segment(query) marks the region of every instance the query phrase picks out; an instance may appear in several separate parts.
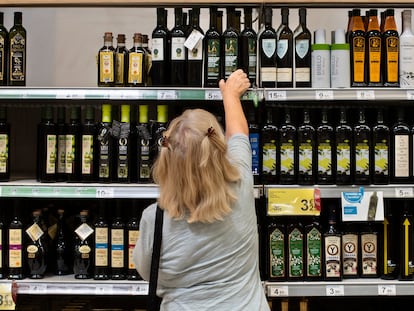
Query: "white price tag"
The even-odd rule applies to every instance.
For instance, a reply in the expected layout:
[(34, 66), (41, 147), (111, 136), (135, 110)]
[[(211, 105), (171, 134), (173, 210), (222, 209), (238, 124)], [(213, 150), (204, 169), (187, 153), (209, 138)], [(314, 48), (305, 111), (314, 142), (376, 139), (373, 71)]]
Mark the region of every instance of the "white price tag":
[(344, 296), (344, 286), (342, 285), (330, 285), (326, 286), (326, 296)]
[(47, 292), (47, 285), (39, 284), (33, 284), (35, 285), (30, 285), (30, 292), (33, 294), (46, 294)]
[(205, 93), (205, 100), (222, 100), (221, 92), (220, 91), (212, 90), (206, 90)]
[(104, 187), (106, 188), (97, 188), (96, 191), (96, 198), (114, 198), (114, 189), (112, 188), (108, 188)]
[(178, 98), (178, 95), (176, 91), (172, 90), (161, 90), (157, 92), (157, 99), (160, 100), (174, 100)]
[(15, 310), (15, 304), (12, 298), (12, 285), (11, 283), (9, 284), (1, 284), (0, 287), (0, 300), (1, 298), (0, 310)]
[(271, 297), (287, 297), (289, 294), (288, 286), (280, 286), (270, 285), (268, 288), (268, 296)]
[(407, 100), (414, 100), (414, 91), (408, 91), (407, 90), (406, 95)]
[(333, 100), (334, 98), (334, 94), (332, 90), (319, 90), (315, 91), (315, 99), (318, 100)]
[(100, 284), (96, 285), (95, 295), (112, 295), (113, 293), (113, 286), (111, 285), (105, 285)]
[(85, 99), (86, 95), (85, 96), (85, 91), (81, 90), (75, 90), (77, 91), (69, 90), (57, 90), (56, 93), (56, 99)]
[(147, 284), (139, 284), (137, 285), (136, 285), (131, 288), (132, 292), (131, 294), (134, 295), (148, 295), (149, 285)]
[(408, 187), (406, 188), (396, 188), (395, 191), (395, 196), (398, 198), (402, 198), (413, 197), (413, 188), (408, 188)]
[(282, 101), (287, 100), (287, 95), (286, 91), (268, 91), (267, 93), (266, 100), (273, 101)]
[(184, 46), (188, 48), (190, 51), (194, 49), (204, 37), (204, 35), (198, 31), (199, 30), (194, 29), (185, 41)]
[(375, 100), (375, 91), (373, 90), (358, 90), (357, 93), (357, 99), (360, 100)]
[(381, 296), (396, 296), (396, 285), (378, 285), (378, 295)]

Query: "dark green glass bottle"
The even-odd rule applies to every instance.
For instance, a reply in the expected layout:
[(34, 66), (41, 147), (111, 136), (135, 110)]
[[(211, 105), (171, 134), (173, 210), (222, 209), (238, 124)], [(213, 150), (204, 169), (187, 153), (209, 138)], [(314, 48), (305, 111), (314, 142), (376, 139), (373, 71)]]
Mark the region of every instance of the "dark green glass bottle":
[(71, 106), (70, 109), (70, 118), (69, 122), (67, 126), (66, 135), (66, 146), (65, 171), (67, 178), (67, 182), (76, 182), (80, 181), (81, 163), (81, 124), (80, 113), (81, 111), (80, 106)]
[(298, 158), (298, 184), (305, 185), (311, 185), (315, 184), (316, 178), (315, 173), (316, 145), (316, 141), (315, 130), (311, 123), (310, 118), (310, 114), (308, 109), (304, 109), (303, 123), (298, 127), (297, 132)]
[(26, 31), (22, 24), (22, 12), (14, 12), (14, 25), (10, 28), (9, 35), (9, 58), (8, 85), (13, 86), (25, 86), (27, 77), (26, 69), (27, 49), (26, 35)]
[(97, 177), (97, 144), (96, 140), (97, 130), (95, 121), (94, 108), (92, 105), (87, 105), (85, 109), (85, 113), (84, 120), (82, 124), (81, 139), (81, 181), (86, 182), (91, 182), (96, 181)]
[(4, 26), (4, 13), (0, 11), (0, 85), (5, 86), (3, 85), (7, 85), (8, 60), (8, 49), (9, 51), (8, 43), (9, 45), (8, 37), (9, 35), (7, 30)]

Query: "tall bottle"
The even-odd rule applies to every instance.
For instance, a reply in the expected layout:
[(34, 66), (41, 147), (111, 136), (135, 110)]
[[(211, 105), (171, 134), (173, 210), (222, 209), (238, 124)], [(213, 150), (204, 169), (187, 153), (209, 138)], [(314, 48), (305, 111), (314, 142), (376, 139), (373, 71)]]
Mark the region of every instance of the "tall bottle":
[(224, 54), (224, 60), (223, 64), (224, 68), (223, 73), (225, 79), (229, 77), (239, 66), (240, 58), (239, 48), (240, 42), (239, 33), (235, 26), (235, 10), (232, 6), (227, 9), (227, 25), (225, 30), (222, 35), (223, 39), (224, 49), (223, 48)]
[(287, 261), (286, 246), (286, 228), (283, 222), (279, 219), (272, 219), (270, 224), (269, 224), (267, 233), (268, 239), (268, 247), (269, 251), (268, 256), (269, 278), (272, 281), (279, 281), (286, 280), (286, 265)]
[[(116, 178), (118, 182), (129, 182), (131, 177), (130, 173), (131, 163), (131, 147), (132, 145), (130, 139), (131, 124), (130, 123), (130, 105), (124, 104), (121, 107), (121, 122), (116, 122), (117, 126), (114, 126), (114, 135), (116, 139)], [(119, 130), (115, 130), (118, 126)]]
[(151, 86), (153, 85), (151, 76), (152, 60), (152, 53), (150, 49), (149, 48), (149, 39), (147, 34), (143, 34), (142, 37), (142, 48), (144, 49), (145, 55), (145, 74), (146, 78), (145, 85), (147, 86)]
[(328, 215), (328, 226), (323, 236), (324, 242), (324, 250), (325, 254), (324, 261), (324, 277), (326, 281), (337, 281), (342, 279), (341, 255), (342, 247), (341, 234), (337, 227), (338, 211), (336, 206), (329, 206)]
[(384, 211), (383, 232), (383, 267), (382, 271), (383, 273), (381, 277), (383, 279), (397, 279), (399, 274), (400, 264), (399, 255), (400, 257), (400, 243), (395, 243), (399, 238), (399, 216), (396, 210), (396, 206), (393, 206), (390, 201), (385, 201)]
[(353, 131), (354, 135), (353, 140), (353, 150), (354, 154), (353, 156), (354, 182), (356, 184), (370, 184), (371, 180), (370, 175), (370, 170), (371, 150), (372, 146), (371, 141), (371, 128), (366, 124), (365, 113), (362, 107), (359, 111), (359, 119), (358, 123), (354, 126)]
[(259, 64), (260, 86), (267, 88), (272, 88), (276, 87), (276, 45), (277, 35), (275, 30), (272, 26), (272, 20), (273, 12), (272, 7), (265, 7), (265, 26), (264, 30), (260, 33), (259, 38)]
[(113, 161), (112, 161), (114, 149), (113, 138), (111, 133), (112, 121), (112, 108), (110, 104), (103, 104), (102, 107), (102, 117), (100, 125), (99, 124), (98, 135), (99, 146), (98, 153), (98, 180), (102, 182), (111, 182), (114, 176), (113, 171)]
[(312, 126), (310, 118), (310, 113), (308, 109), (304, 109), (303, 114), (303, 123), (298, 127), (297, 132), (298, 158), (298, 184), (305, 185), (311, 185), (315, 184), (316, 180), (315, 171), (316, 147), (316, 143), (315, 128)]
[(304, 274), (304, 258), (305, 260), (304, 251), (304, 231), (302, 223), (300, 222), (298, 218), (294, 217), (291, 222), (288, 226), (287, 230), (288, 248), (288, 280), (295, 281), (299, 280), (303, 280)]
[(221, 71), (222, 67), (222, 63), (221, 52), (222, 48), (221, 33), (221, 29), (218, 29), (217, 22), (217, 7), (210, 7), (210, 26), (205, 35), (204, 40), (204, 55), (205, 59), (204, 64), (204, 87), (218, 87), (218, 83), (222, 75)]
[(127, 273), (127, 280), (137, 280), (141, 279), (141, 278), (137, 271), (134, 261), (133, 256), (133, 252), (135, 248), (137, 240), (138, 240), (140, 231), (139, 230), (140, 213), (140, 209), (137, 204), (138, 200), (133, 200), (131, 216), (126, 224), (127, 238), (126, 245), (128, 245), (128, 250)]
[(109, 86), (115, 86), (115, 49), (113, 46), (113, 36), (111, 32), (105, 32), (104, 37), (104, 44), (100, 50), (98, 54), (98, 86), (104, 87)]
[(185, 28), (182, 23), (183, 19), (183, 15), (182, 8), (175, 8), (175, 25), (171, 32), (171, 53), (170, 74), (171, 86), (184, 86), (187, 84), (186, 73), (186, 55), (184, 43), (186, 39), (186, 32)]
[(151, 40), (152, 50), (152, 59), (151, 78), (153, 86), (165, 86), (169, 85), (169, 81), (170, 75), (169, 76), (170, 54), (170, 32), (167, 27), (167, 10), (163, 8), (157, 8), (157, 25), (152, 32)]
[(41, 108), (42, 119), (38, 126), (38, 177), (41, 182), (54, 182), (56, 179), (56, 165), (57, 143), (56, 127), (53, 121), (53, 108), (49, 106)]
[(352, 148), (353, 144), (352, 137), (352, 128), (347, 122), (346, 109), (341, 108), (340, 113), (340, 118), (339, 125), (335, 129), (335, 139), (336, 159), (335, 163), (336, 167), (335, 173), (336, 179), (336, 183), (341, 185), (346, 184), (352, 184), (351, 166), (352, 162), (351, 158), (353, 155)]
[(269, 106), (266, 111), (266, 123), (262, 126), (260, 136), (261, 150), (262, 154), (261, 161), (261, 183), (268, 184), (276, 184), (278, 181), (278, 163), (277, 150), (278, 146), (277, 141), (278, 133), (278, 129), (276, 125), (274, 125), (273, 118), (273, 109)]
[(66, 122), (65, 107), (57, 107), (57, 120), (56, 124), (57, 136), (57, 145), (56, 168), (56, 181), (60, 182), (65, 181), (67, 177), (65, 172), (66, 168), (66, 126), (67, 126)]
[(8, 181), (10, 178), (10, 125), (7, 121), (7, 112), (6, 107), (2, 106), (0, 108), (0, 181)]
[(322, 228), (320, 222), (319, 215), (312, 218), (310, 223), (305, 226), (305, 250), (306, 260), (305, 273), (306, 281), (321, 280), (323, 275), (323, 257)]
[[(187, 72), (188, 86), (200, 87), (202, 86), (203, 68), (203, 41), (201, 37), (195, 46), (191, 50), (186, 48), (187, 58)], [(196, 36), (196, 34), (200, 36), (204, 36), (204, 32), (200, 26), (200, 8), (194, 7), (192, 9), (190, 29), (189, 32), (189, 36)]]
[(399, 241), (400, 251), (400, 271), (399, 280), (413, 280), (414, 274), (414, 265), (413, 258), (414, 254), (413, 245), (413, 216), (411, 208), (409, 205), (409, 201), (405, 200), (403, 210), (400, 219), (398, 232), (400, 233)]
[(252, 172), (255, 184), (259, 184), (260, 162), (260, 129), (258, 124), (255, 110), (251, 108), (248, 113), (249, 137), (252, 153)]
[(411, 151), (412, 142), (410, 142), (410, 130), (404, 119), (404, 109), (399, 107), (397, 122), (391, 127), (391, 150), (392, 150), (390, 175), (392, 183), (409, 183), (412, 175), (412, 149)]
[(377, 113), (377, 120), (376, 124), (372, 128), (373, 157), (372, 162), (372, 182), (375, 184), (389, 184), (390, 149), (390, 130), (388, 126), (384, 123), (383, 112), (380, 108)]
[(14, 25), (10, 28), (9, 33), (9, 38), (8, 42), (9, 50), (8, 60), (9, 62), (8, 81), (8, 85), (13, 86), (25, 86), (27, 77), (26, 69), (27, 49), (26, 35), (26, 31), (22, 24), (22, 12), (14, 12)]
[(366, 33), (366, 41), (367, 45), (366, 50), (367, 74), (367, 86), (382, 86), (382, 77), (381, 73), (382, 65), (382, 36), (379, 25), (377, 15), (377, 9), (369, 9), (369, 18), (368, 27)]
[(148, 105), (139, 105), (139, 123), (137, 126), (137, 176), (138, 182), (149, 182), (151, 178), (151, 163), (150, 154), (151, 134), (149, 129), (148, 118)]
[(296, 146), (297, 136), (296, 128), (291, 122), (291, 115), (290, 110), (286, 107), (285, 114), (285, 119), (279, 130), (279, 141), (280, 173), (279, 180), (280, 184), (292, 184), (296, 183), (297, 179), (297, 150)]
[(23, 224), (21, 218), (21, 211), (20, 202), (17, 200), (14, 201), (13, 215), (12, 219), (9, 224), (7, 231), (8, 231), (7, 238), (8, 236), (8, 260), (7, 264), (9, 269), (8, 270), (7, 279), (13, 279), (18, 280), (24, 278), (24, 273), (23, 264), (24, 260), (23, 255)]
[(35, 209), (32, 214), (32, 224), (26, 229), (26, 233), (29, 237), (28, 242), (26, 245), (26, 261), (28, 269), (28, 274), (30, 278), (35, 279), (42, 279), (46, 271), (47, 265), (47, 258), (48, 254), (47, 243), (45, 239), (46, 235), (42, 228), (41, 219), (41, 209)]
[(125, 34), (118, 34), (117, 37), (117, 46), (115, 50), (115, 86), (125, 86), (126, 84), (126, 74), (128, 67), (128, 54), (129, 52), (126, 47), (125, 42)]
[(335, 166), (334, 161), (334, 156), (335, 152), (334, 147), (334, 131), (333, 127), (329, 124), (328, 117), (328, 113), (326, 109), (322, 109), (322, 115), (321, 124), (317, 127), (316, 131), (317, 145), (317, 184), (334, 184), (334, 178), (333, 167)]
[(351, 86), (358, 87), (365, 86), (366, 78), (365, 70), (366, 58), (366, 52), (365, 27), (360, 13), (360, 9), (353, 9), (352, 26), (351, 30), (348, 35), (348, 41), (350, 45), (351, 76)]
[(414, 34), (412, 30), (412, 25), (411, 21), (412, 11), (409, 9), (402, 11), (402, 31), (399, 40), (399, 79), (401, 88), (410, 88), (414, 87)]
[(110, 238), (109, 225), (106, 218), (106, 206), (107, 208), (106, 200), (100, 200), (98, 210), (98, 216), (94, 224), (95, 234), (95, 253), (93, 278), (97, 280), (105, 280), (109, 279), (110, 275), (110, 254), (109, 250), (110, 242)]
[(8, 52), (9, 48), (8, 46), (9, 42), (8, 41), (8, 37), (9, 35), (7, 30), (4, 26), (4, 13), (0, 11), (0, 85), (5, 86), (3, 85), (7, 85), (8, 60)]
[(298, 27), (294, 30), (294, 46), (295, 52), (294, 65), (295, 71), (294, 73), (295, 87), (311, 87), (311, 34), (306, 24), (306, 8), (299, 8), (299, 23)]
[(110, 237), (111, 235), (111, 250), (110, 254), (111, 270), (111, 279), (115, 280), (126, 279), (126, 254), (125, 250), (126, 234), (126, 227), (125, 223), (122, 218), (121, 207), (121, 201), (117, 199), (115, 210), (115, 217), (111, 224)]
[(252, 26), (252, 7), (244, 7), (244, 28), (240, 35), (240, 66), (247, 75), (249, 79), (252, 86), (256, 86), (256, 76), (257, 54), (257, 35)]
[(66, 275), (72, 273), (73, 264), (72, 259), (72, 241), (66, 221), (65, 213), (64, 209), (57, 209), (58, 218), (57, 227), (57, 232), (56, 237), (54, 243), (54, 247), (56, 254), (56, 259), (54, 269), (54, 274), (59, 275)]
[(80, 219), (80, 225), (76, 228), (75, 232), (74, 257), (74, 267), (73, 265), (74, 277), (77, 279), (88, 279), (92, 277), (92, 271), (94, 255), (93, 252), (93, 238), (94, 230), (88, 222), (89, 210), (82, 210), (79, 215)]
[(67, 181), (72, 182), (76, 182), (80, 180), (81, 166), (81, 131), (80, 110), (80, 106), (72, 106), (70, 109), (70, 120), (67, 126), (66, 135), (66, 145), (65, 172), (67, 177)]
[(128, 57), (127, 77), (126, 86), (144, 86), (146, 81), (146, 53), (142, 46), (143, 37), (141, 33), (134, 33), (133, 40), (133, 47), (129, 50)]
[(360, 249), (359, 244), (359, 236), (357, 227), (357, 223), (343, 223), (342, 242), (342, 270), (343, 278), (358, 278), (360, 273), (359, 258)]
[(157, 120), (155, 124), (152, 124), (151, 135), (152, 139), (151, 143), (150, 156), (151, 162), (154, 163), (161, 149), (162, 145), (162, 141), (164, 130), (165, 132), (167, 128), (168, 116), (168, 105), (157, 105)]
[(373, 278), (379, 277), (379, 234), (375, 226), (372, 221), (368, 221), (364, 226), (363, 230), (360, 234), (361, 248), (361, 272), (360, 277)]
[(394, 17), (394, 9), (387, 9), (385, 12), (385, 19), (383, 36), (384, 64), (384, 70), (383, 74), (384, 86), (397, 87), (399, 86), (399, 36), (396, 24)]
[(1, 245), (0, 254), (0, 279), (2, 279), (6, 278), (6, 273), (7, 269), (5, 257), (6, 253), (6, 248), (7, 246), (5, 238), (6, 238), (6, 233), (7, 231), (5, 227), (4, 218), (4, 212), (0, 212), (0, 247)]
[(276, 58), (277, 70), (277, 88), (289, 88), (293, 87), (293, 61), (294, 55), (293, 46), (293, 33), (289, 27), (288, 23), (289, 11), (290, 10), (286, 7), (281, 8), (282, 21), (277, 31), (277, 54)]
[(97, 144), (96, 140), (97, 130), (95, 120), (94, 106), (90, 105), (86, 105), (85, 111), (84, 122), (82, 123), (81, 138), (81, 180), (84, 182), (91, 182), (96, 180), (97, 174)]

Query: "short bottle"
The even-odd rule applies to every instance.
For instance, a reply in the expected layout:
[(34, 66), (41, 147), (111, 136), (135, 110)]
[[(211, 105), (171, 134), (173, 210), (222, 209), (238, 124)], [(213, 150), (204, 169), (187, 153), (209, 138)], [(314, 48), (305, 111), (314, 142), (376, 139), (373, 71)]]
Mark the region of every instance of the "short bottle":
[(8, 44), (9, 49), (8, 58), (9, 65), (8, 76), (8, 85), (13, 86), (25, 86), (27, 79), (26, 65), (27, 61), (27, 54), (26, 31), (22, 24), (22, 12), (14, 12), (14, 25), (9, 29)]
[(125, 86), (126, 84), (126, 75), (128, 63), (128, 56), (129, 52), (126, 47), (125, 40), (125, 34), (118, 34), (117, 37), (117, 46), (115, 50), (115, 86)]
[(366, 278), (376, 278), (380, 276), (379, 272), (380, 268), (379, 261), (379, 234), (374, 223), (371, 221), (367, 221), (362, 230), (360, 234), (361, 248), (361, 272), (360, 276)]
[(109, 86), (115, 86), (115, 49), (113, 46), (113, 36), (111, 32), (105, 32), (104, 37), (104, 44), (98, 53), (98, 86), (104, 87)]
[(77, 279), (88, 279), (92, 277), (93, 259), (94, 259), (93, 248), (93, 238), (94, 230), (88, 221), (89, 214), (89, 210), (82, 210), (79, 215), (80, 219), (80, 225), (75, 229), (74, 256), (74, 261), (73, 265), (74, 277)]
[(127, 70), (127, 75), (126, 86), (145, 86), (146, 78), (146, 53), (142, 46), (143, 37), (141, 33), (135, 33), (133, 37), (133, 47), (129, 51), (128, 55)]
[(357, 225), (358, 224), (350, 222), (352, 223), (344, 223), (342, 233), (342, 270), (343, 278), (358, 278), (360, 273), (359, 260), (360, 247), (359, 246), (359, 237)]
[(342, 266), (341, 268), (342, 260), (342, 236), (337, 227), (338, 211), (337, 206), (329, 206), (328, 215), (328, 226), (324, 233), (323, 237), (324, 243), (324, 251), (325, 255), (324, 260), (324, 279), (327, 281), (338, 281), (342, 279)]

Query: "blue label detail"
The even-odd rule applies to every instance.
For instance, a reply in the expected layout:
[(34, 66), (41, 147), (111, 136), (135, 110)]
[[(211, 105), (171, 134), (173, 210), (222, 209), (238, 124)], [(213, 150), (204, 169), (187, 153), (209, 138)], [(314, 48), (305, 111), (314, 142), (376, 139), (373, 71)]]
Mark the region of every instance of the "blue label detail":
[(359, 192), (343, 192), (343, 196), (348, 202), (355, 203), (361, 203), (362, 200), (364, 195), (364, 188), (362, 187), (360, 187)]
[(357, 207), (355, 206), (345, 206), (344, 209), (344, 214), (347, 215), (357, 215)]
[(108, 243), (97, 243), (96, 245), (95, 243), (95, 248), (98, 249), (108, 249)]
[(250, 133), (249, 136), (252, 152), (252, 171), (253, 175), (259, 175), (259, 133)]
[(112, 245), (111, 249), (114, 250), (124, 250), (124, 246), (122, 245)]

